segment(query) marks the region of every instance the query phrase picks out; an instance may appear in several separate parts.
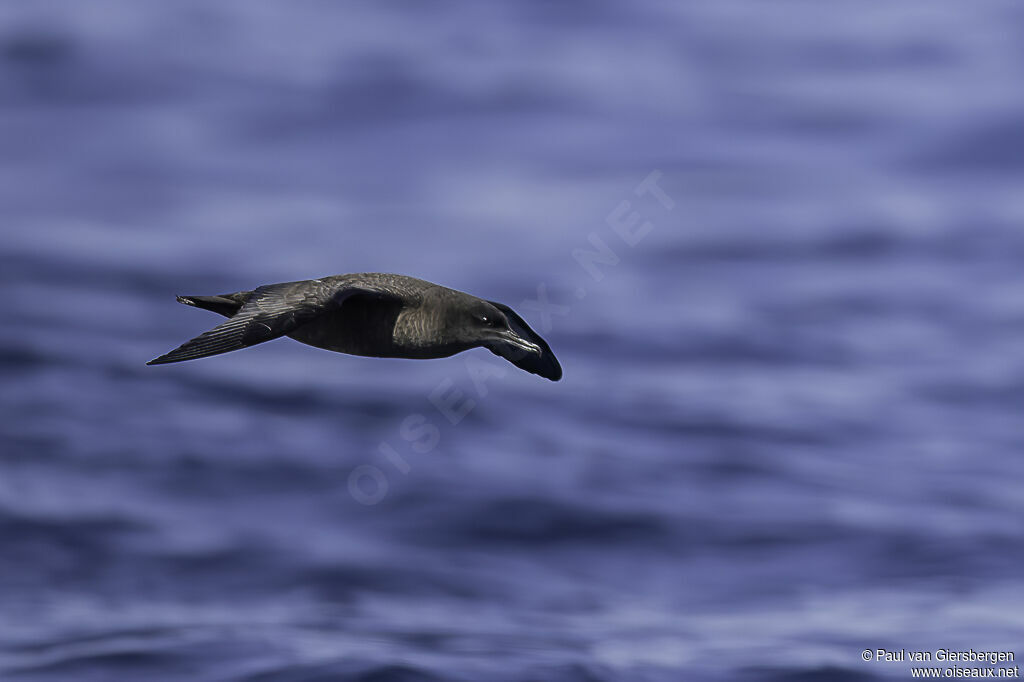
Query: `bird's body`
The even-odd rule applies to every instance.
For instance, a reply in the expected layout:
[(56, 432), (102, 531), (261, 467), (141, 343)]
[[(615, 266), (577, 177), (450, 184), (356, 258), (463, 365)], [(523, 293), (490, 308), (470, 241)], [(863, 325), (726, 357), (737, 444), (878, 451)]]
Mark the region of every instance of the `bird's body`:
[(316, 347), (352, 355), (425, 359), (445, 357), (482, 345), (525, 370), (558, 381), (562, 370), (546, 342), (509, 307), (413, 277), (381, 273), (357, 273), (263, 286), (256, 289), (215, 296), (178, 296), (180, 302), (222, 314), (229, 320), (147, 364), (163, 364), (224, 353), (282, 336)]
[(301, 326), (288, 336), (302, 343), (332, 351), (361, 356), (415, 358), (421, 359), (447, 357), (471, 347), (444, 336), (444, 315), (431, 313), (470, 296), (463, 293), (411, 277), (378, 273), (362, 273), (354, 275), (339, 275), (321, 279), (331, 290), (344, 290), (349, 286), (364, 286), (371, 284), (387, 292), (401, 293), (398, 299), (387, 296), (361, 295), (350, 297), (339, 309), (320, 316)]

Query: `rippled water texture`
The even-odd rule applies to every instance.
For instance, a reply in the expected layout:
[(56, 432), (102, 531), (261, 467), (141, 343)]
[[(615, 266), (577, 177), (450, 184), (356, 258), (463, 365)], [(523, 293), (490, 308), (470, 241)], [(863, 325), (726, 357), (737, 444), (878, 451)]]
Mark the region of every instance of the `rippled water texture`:
[[(463, 680), (908, 680), (906, 664), (861, 661), (863, 648), (1024, 650), (1022, 404), (1024, 400), (1024, 135), (1024, 11), (1018, 2), (822, 2), (372, 3), (112, 0), (33, 2), (0, 5), (0, 366), (0, 680), (45, 682), (131, 680), (243, 682)], [(557, 385), (498, 363), (484, 350), (433, 362), (344, 357), (282, 340), (217, 358), (154, 368), (142, 363), (215, 324), (215, 315), (176, 304), (173, 295), (229, 292), (271, 282), (358, 271), (403, 272), (511, 304), (550, 340), (566, 372)], [(470, 411), (454, 426), (430, 400), (435, 391)], [(504, 370), (503, 377), (473, 378), (474, 359)], [(410, 434), (436, 427), (436, 447)], [(647, 178), (665, 193), (636, 191)]]

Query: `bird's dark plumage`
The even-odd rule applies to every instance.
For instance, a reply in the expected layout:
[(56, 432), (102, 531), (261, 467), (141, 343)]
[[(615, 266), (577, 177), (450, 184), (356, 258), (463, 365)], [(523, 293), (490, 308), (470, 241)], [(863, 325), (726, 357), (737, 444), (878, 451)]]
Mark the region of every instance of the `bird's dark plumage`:
[(221, 354), (285, 336), (313, 346), (348, 354), (381, 357), (428, 358), (445, 357), (480, 345), (527, 371), (557, 382), (562, 377), (562, 369), (547, 343), (508, 306), (407, 276), (377, 273), (359, 273), (262, 286), (252, 290), (214, 296), (179, 296), (177, 301), (224, 315), (230, 319), (147, 364), (164, 364)]

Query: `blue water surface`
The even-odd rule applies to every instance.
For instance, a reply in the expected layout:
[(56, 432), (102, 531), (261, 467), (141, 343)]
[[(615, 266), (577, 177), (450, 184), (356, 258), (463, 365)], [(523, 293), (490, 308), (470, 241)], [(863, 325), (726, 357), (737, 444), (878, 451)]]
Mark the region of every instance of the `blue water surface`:
[[(416, 2), (43, 0), (0, 5), (0, 681), (656, 681), (909, 679), (908, 664), (860, 660), (864, 648), (1015, 650), (1024, 657), (1024, 134), (1024, 7), (1019, 2), (869, 1)], [(558, 384), (522, 372), (480, 349), (445, 360), (417, 361), (347, 357), (281, 340), (209, 360), (146, 368), (149, 360), (217, 323), (215, 315), (176, 304), (173, 296), (245, 290), (261, 284), (356, 271), (402, 272), (513, 305), (550, 341), (566, 372)]]

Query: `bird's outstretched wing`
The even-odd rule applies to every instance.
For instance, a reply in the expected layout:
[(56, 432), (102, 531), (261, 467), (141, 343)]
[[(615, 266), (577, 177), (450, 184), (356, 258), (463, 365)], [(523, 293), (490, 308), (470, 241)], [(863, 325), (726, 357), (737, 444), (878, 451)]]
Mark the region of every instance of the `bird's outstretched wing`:
[(508, 344), (497, 343), (487, 345), (488, 349), (522, 369), (553, 381), (558, 381), (562, 376), (562, 368), (545, 340), (538, 334), (512, 309), (508, 306), (494, 301), (488, 301), (506, 315), (511, 329), (522, 337), (538, 345), (542, 351), (539, 355), (529, 352)]
[(317, 279), (260, 286), (256, 289), (235, 315), (216, 327), (183, 344), (179, 348), (146, 363), (152, 365), (171, 363), (216, 355), (251, 346), (289, 334), (308, 322), (329, 311), (335, 310), (349, 297), (356, 294), (379, 293), (371, 289), (355, 286), (340, 287)]

